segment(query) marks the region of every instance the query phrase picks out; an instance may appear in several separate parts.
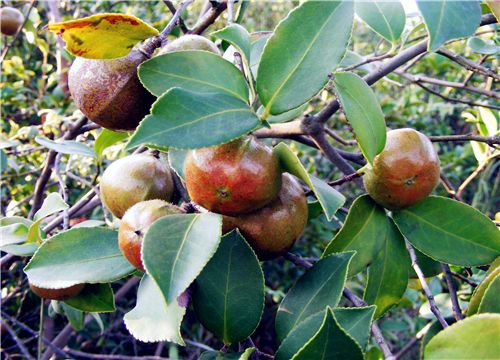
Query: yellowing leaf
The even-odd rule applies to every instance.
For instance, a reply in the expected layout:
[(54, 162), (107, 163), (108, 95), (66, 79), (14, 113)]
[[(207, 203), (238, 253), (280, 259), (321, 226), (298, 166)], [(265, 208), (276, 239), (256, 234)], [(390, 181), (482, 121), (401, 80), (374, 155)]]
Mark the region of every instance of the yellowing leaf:
[(92, 59), (112, 59), (122, 57), (127, 55), (133, 47), (138, 42), (159, 34), (157, 30), (141, 20), (131, 15), (121, 14), (104, 13), (95, 15), (88, 17), (64, 22), (51, 24), (47, 26), (48, 30), (62, 36), (66, 44), (66, 49), (72, 54), (76, 56)]

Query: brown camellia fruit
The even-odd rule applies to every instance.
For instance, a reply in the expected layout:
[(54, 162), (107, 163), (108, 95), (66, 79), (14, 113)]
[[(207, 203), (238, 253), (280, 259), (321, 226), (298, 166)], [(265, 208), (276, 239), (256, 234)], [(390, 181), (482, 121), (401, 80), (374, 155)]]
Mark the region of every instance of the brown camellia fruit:
[(363, 177), (366, 190), (375, 201), (387, 209), (393, 210), (406, 208), (420, 201), (428, 196), (438, 184), (440, 177), (440, 165), (439, 158), (430, 140), (423, 134), (413, 129), (406, 128), (388, 131), (386, 143), (384, 150), (374, 158), (373, 167), (368, 167)]
[(176, 51), (195, 50), (202, 50), (212, 52), (216, 54), (220, 55), (220, 51), (214, 43), (202, 36), (198, 35), (193, 35), (189, 34), (178, 38), (173, 41), (168, 43), (163, 47), (162, 47), (158, 53), (160, 55)]
[(84, 288), (85, 284), (77, 284), (66, 288), (54, 289), (42, 288), (29, 283), (30, 289), (38, 296), (45, 299), (57, 300), (60, 301), (67, 300), (79, 294)]
[(138, 51), (133, 50), (125, 57), (109, 60), (99, 60), (80, 58), (76, 58), (69, 71), (68, 78), (69, 89), (76, 105), (90, 120), (105, 128), (118, 131), (134, 130), (145, 115), (149, 113), (150, 108), (155, 99), (141, 84), (137, 75), (137, 67), (148, 58)]
[(236, 215), (249, 212), (263, 207), (276, 197), (281, 187), (281, 171), (279, 162), (271, 148), (251, 137), (240, 138), (228, 143), (208, 148), (192, 150), (188, 153), (185, 162), (185, 174), (187, 190), (192, 200), (211, 211), (227, 215)]
[(24, 21), (24, 17), (22, 13), (18, 9), (10, 7), (4, 7), (0, 9), (0, 31), (5, 35), (14, 35), (22, 25)]
[(282, 174), (282, 187), (276, 199), (266, 206), (253, 212), (232, 217), (228, 216), (224, 216), (223, 221), (223, 232), (225, 233), (237, 227), (252, 247), (261, 260), (267, 260), (278, 257), (290, 249), (304, 230), (308, 217), (308, 209), (306, 197), (300, 184), (289, 174)]
[(139, 270), (144, 271), (144, 267), (141, 258), (141, 249), (144, 236), (151, 224), (163, 216), (182, 213), (179, 207), (162, 200), (150, 200), (137, 203), (128, 210), (123, 217), (120, 224), (118, 236), (120, 250), (128, 261)]
[(112, 163), (103, 173), (100, 184), (101, 197), (105, 205), (116, 217), (121, 218), (128, 209), (137, 203), (142, 201), (155, 199), (170, 200), (174, 189), (173, 181), (171, 172), (167, 162), (161, 155), (158, 157), (150, 153), (145, 153), (141, 154), (133, 154), (122, 158)]

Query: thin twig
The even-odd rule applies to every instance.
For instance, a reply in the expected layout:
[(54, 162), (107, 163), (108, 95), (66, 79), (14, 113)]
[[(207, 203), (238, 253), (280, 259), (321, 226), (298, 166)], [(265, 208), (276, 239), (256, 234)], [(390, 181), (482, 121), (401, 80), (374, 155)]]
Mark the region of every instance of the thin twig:
[(500, 80), (500, 75), (494, 71), (481, 65), (469, 60), (468, 59), (445, 48), (442, 47), (438, 49), (437, 53), (446, 57), (469, 70), (475, 72), (491, 77), (497, 80)]
[(452, 275), (465, 282), (473, 287), (477, 287), (478, 285), (479, 284), (470, 279), (458, 273), (451, 271), (450, 270), (451, 275)]
[(457, 135), (435, 136), (429, 136), (429, 139), (433, 142), (464, 142), (471, 141), (482, 142), (487, 144), (491, 146), (500, 144), (500, 136), (485, 136), (475, 135), (469, 134), (471, 135)]
[(462, 313), (458, 299), (456, 290), (453, 281), (451, 273), (451, 271), (448, 265), (443, 263), (444, 264), (441, 264), (444, 274), (448, 289), (451, 299), (453, 313), (456, 320), (457, 321), (461, 321), (464, 317), (463, 313)]
[(203, 15), (196, 25), (191, 29), (189, 33), (194, 34), (200, 34), (204, 32), (206, 28), (212, 24), (217, 18), (227, 7), (227, 3), (224, 1), (214, 5), (216, 6), (212, 5), (209, 10), (205, 13)]
[[(181, 16), (180, 16), (177, 21), (177, 23), (182, 32), (185, 33), (189, 32), (189, 30), (185, 24), (185, 23)], [(166, 5), (172, 14), (174, 16), (177, 11), (177, 10), (171, 1), (167, 0), (164, 0), (165, 5)]]
[(329, 182), (327, 183), (331, 186), (335, 186), (343, 184), (346, 182), (348, 182), (353, 181), (353, 180), (362, 176), (360, 173), (356, 172), (351, 174), (350, 174), (343, 177), (337, 180)]
[(25, 347), (23, 343), (16, 334), (16, 332), (3, 320), (2, 319), (2, 323), (5, 328), (17, 345), (20, 350), (28, 360), (34, 359), (34, 358), (29, 352), (27, 348)]
[(500, 156), (500, 153), (494, 153), (482, 161), (479, 165), (464, 181), (459, 187), (457, 190), (457, 196), (461, 197), (466, 188), (476, 177), (476, 176), (484, 170), (491, 160), (495, 158)]
[(346, 140), (344, 139), (332, 130), (328, 128), (325, 127), (325, 132), (331, 137), (335, 140), (339, 142), (343, 145), (345, 146), (349, 146), (356, 145), (358, 141), (354, 140)]
[(438, 320), (443, 328), (448, 327), (448, 324), (437, 306), (432, 293), (428, 285), (424, 275), (420, 267), (417, 262), (417, 259), (415, 251), (410, 243), (405, 239), (407, 249), (410, 255), (411, 261), (412, 266), (416, 273), (420, 281), (423, 290), (426, 296), (430, 306), (431, 310)]

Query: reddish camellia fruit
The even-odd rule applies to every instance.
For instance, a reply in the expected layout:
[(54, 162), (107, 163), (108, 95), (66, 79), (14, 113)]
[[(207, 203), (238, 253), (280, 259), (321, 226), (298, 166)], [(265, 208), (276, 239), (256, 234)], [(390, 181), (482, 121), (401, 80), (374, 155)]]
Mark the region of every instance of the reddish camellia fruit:
[(24, 17), (22, 13), (18, 9), (10, 7), (4, 7), (0, 9), (0, 30), (2, 34), (7, 35), (14, 35), (19, 29), (22, 25), (24, 21)]
[(271, 148), (258, 141), (253, 137), (243, 137), (228, 143), (208, 148), (193, 150), (188, 153), (185, 163), (185, 174), (187, 190), (192, 200), (211, 211), (227, 215), (236, 215), (253, 211), (266, 205), (276, 197), (281, 187), (281, 171), (279, 162)]
[(440, 165), (439, 158), (430, 140), (423, 134), (413, 129), (405, 128), (387, 132), (387, 140), (384, 150), (374, 158), (373, 167), (368, 167), (363, 177), (366, 190), (375, 201), (387, 209), (393, 210), (406, 208), (426, 198), (439, 183), (440, 175)]
[(287, 252), (293, 245), (305, 229), (308, 217), (308, 209), (306, 197), (302, 188), (298, 181), (289, 174), (283, 174), (281, 190), (276, 198), (268, 205), (251, 213), (239, 215), (234, 217), (224, 216), (223, 221), (223, 232), (225, 233), (237, 227), (252, 247), (261, 260), (268, 260), (279, 256)]
[(137, 75), (137, 67), (148, 58), (138, 51), (133, 50), (125, 57), (109, 60), (100, 60), (80, 58), (76, 58), (70, 68), (68, 76), (68, 83), (71, 94), (77, 108), (91, 120), (102, 127), (117, 131), (127, 131), (135, 129), (144, 116), (148, 114), (151, 106), (155, 99), (141, 84)]
[(173, 41), (168, 43), (164, 47), (163, 46), (157, 54), (160, 55), (176, 51), (195, 50), (200, 50), (212, 52), (216, 54), (220, 55), (220, 51), (214, 43), (202, 36), (189, 34), (178, 38)]
[(155, 199), (170, 200), (174, 187), (171, 171), (165, 158), (161, 156), (156, 156), (150, 153), (144, 153), (142, 154), (133, 154), (122, 158), (112, 163), (103, 173), (100, 184), (101, 197), (105, 205), (116, 217), (121, 218), (128, 209), (137, 203), (142, 201)]
[(47, 299), (62, 301), (67, 300), (79, 294), (84, 288), (85, 284), (78, 284), (65, 288), (56, 289), (52, 289), (42, 288), (29, 283), (30, 289), (38, 296), (42, 298)]
[(144, 267), (141, 258), (141, 249), (144, 236), (151, 224), (163, 216), (182, 213), (179, 207), (162, 200), (150, 200), (137, 203), (128, 210), (123, 217), (120, 224), (118, 236), (120, 250), (128, 261), (139, 270), (144, 271)]

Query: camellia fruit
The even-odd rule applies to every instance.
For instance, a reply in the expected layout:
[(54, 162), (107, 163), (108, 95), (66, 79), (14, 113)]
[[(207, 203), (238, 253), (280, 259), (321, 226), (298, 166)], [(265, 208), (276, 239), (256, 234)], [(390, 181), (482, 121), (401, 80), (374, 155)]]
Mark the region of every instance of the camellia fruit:
[(271, 148), (251, 137), (243, 137), (228, 143), (208, 148), (192, 150), (188, 153), (185, 162), (185, 175), (187, 191), (193, 201), (211, 211), (227, 215), (236, 215), (253, 211), (266, 205), (276, 197), (281, 187), (281, 171), (279, 162)]
[(385, 149), (373, 159), (373, 166), (368, 166), (363, 177), (365, 187), (368, 193), (377, 203), (390, 210), (394, 210), (406, 208), (426, 198), (438, 184), (440, 177), (440, 165), (439, 158), (430, 140), (423, 134), (413, 129), (406, 128), (388, 131)]
[(150, 108), (155, 99), (141, 84), (137, 75), (137, 67), (148, 58), (138, 51), (133, 50), (125, 57), (109, 60), (100, 60), (80, 58), (76, 58), (70, 68), (68, 76), (68, 83), (71, 94), (78, 109), (92, 121), (105, 128), (117, 131), (125, 131), (134, 130), (145, 115), (149, 113)]
[(167, 162), (162, 155), (156, 156), (150, 153), (145, 153), (141, 154), (133, 154), (122, 158), (112, 163), (103, 173), (100, 184), (101, 197), (105, 205), (116, 217), (121, 218), (128, 209), (137, 203), (142, 201), (155, 199), (170, 200), (174, 189), (173, 181), (171, 172)]
[(176, 51), (195, 50), (202, 50), (212, 52), (216, 54), (220, 55), (220, 51), (214, 43), (202, 36), (198, 35), (193, 35), (189, 34), (178, 38), (173, 41), (168, 43), (163, 47), (162, 47), (158, 53), (160, 55)]
[(260, 260), (267, 260), (278, 257), (290, 249), (305, 229), (308, 217), (308, 209), (306, 197), (302, 188), (298, 181), (289, 174), (282, 174), (282, 185), (281, 190), (276, 198), (271, 203), (264, 207), (251, 213), (239, 215), (234, 217), (226, 216), (223, 217), (223, 232), (225, 233), (235, 228), (239, 229), (241, 233), (253, 248), (258, 256)]
[(17, 32), (24, 22), (24, 17), (22, 13), (18, 9), (10, 7), (4, 7), (0, 9), (0, 30), (2, 34), (7, 35), (13, 35)]
[(137, 203), (128, 210), (123, 217), (120, 224), (118, 236), (120, 250), (128, 261), (139, 270), (144, 271), (144, 267), (141, 258), (141, 249), (144, 236), (151, 224), (163, 216), (182, 213), (179, 207), (162, 200), (150, 200)]
[(62, 301), (67, 300), (79, 294), (84, 288), (85, 284), (77, 284), (66, 288), (54, 289), (43, 288), (36, 286), (29, 282), (30, 289), (38, 296), (42, 298), (47, 299)]

